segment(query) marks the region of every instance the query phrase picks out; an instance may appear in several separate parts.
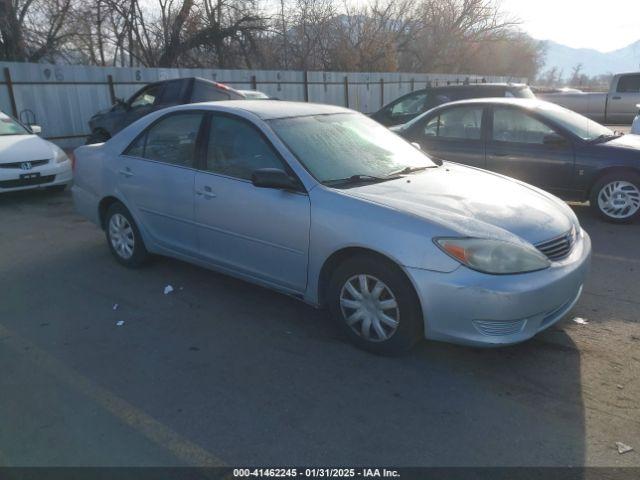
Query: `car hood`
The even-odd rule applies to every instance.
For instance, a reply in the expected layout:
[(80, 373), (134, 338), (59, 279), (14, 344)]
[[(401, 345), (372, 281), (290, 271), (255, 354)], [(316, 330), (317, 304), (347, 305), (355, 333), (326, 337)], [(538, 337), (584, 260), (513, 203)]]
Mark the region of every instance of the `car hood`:
[(566, 233), (578, 222), (572, 210), (561, 200), (532, 186), (487, 171), (446, 162), (443, 166), (408, 175), (400, 179), (343, 190), (347, 194), (424, 218), (462, 236), (494, 238), (518, 242), (525, 241), (533, 244), (545, 241)]
[(0, 163), (8, 163), (49, 159), (53, 158), (54, 152), (50, 143), (36, 135), (4, 135), (0, 137)]
[(614, 147), (615, 148), (620, 148), (636, 150), (640, 151), (640, 135), (626, 134), (619, 137), (606, 142), (597, 144), (599, 147), (608, 148)]

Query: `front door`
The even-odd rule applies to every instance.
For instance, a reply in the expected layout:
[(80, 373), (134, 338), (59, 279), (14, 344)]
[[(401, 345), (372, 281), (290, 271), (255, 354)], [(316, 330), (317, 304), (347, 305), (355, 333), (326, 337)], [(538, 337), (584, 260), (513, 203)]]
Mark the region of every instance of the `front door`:
[(562, 196), (570, 196), (574, 186), (573, 178), (574, 172), (574, 150), (572, 142), (540, 119), (536, 118), (529, 112), (517, 107), (505, 106), (494, 106), (492, 110), (492, 127), (489, 132), (486, 149), (487, 153), (486, 169), (509, 176)]
[(305, 193), (255, 187), (250, 181), (252, 172), (260, 168), (277, 168), (287, 170), (285, 163), (265, 136), (250, 122), (235, 116), (223, 114), (211, 114), (208, 132), (208, 141), (201, 171), (196, 173), (195, 186), (195, 212), (201, 256), (226, 269), (300, 293), (306, 289), (309, 240), (310, 212), (309, 196)]
[(154, 123), (133, 142), (119, 158), (116, 173), (118, 177), (118, 187), (127, 205), (141, 222), (142, 226), (159, 246), (184, 254), (197, 255), (197, 236), (194, 221), (194, 189), (196, 157), (196, 143), (204, 114), (197, 111), (183, 111), (169, 114)]
[(152, 84), (142, 89), (127, 103), (127, 107), (122, 124), (118, 126), (117, 131), (127, 126), (151, 112), (157, 109), (160, 103), (160, 97), (164, 88), (164, 84)]
[(435, 160), (443, 160), (456, 162), (485, 169), (485, 149), (482, 129), (483, 105), (467, 105), (448, 108), (441, 110), (437, 114), (426, 119), (414, 127), (410, 133), (410, 140), (419, 143), (422, 149), (426, 152)]

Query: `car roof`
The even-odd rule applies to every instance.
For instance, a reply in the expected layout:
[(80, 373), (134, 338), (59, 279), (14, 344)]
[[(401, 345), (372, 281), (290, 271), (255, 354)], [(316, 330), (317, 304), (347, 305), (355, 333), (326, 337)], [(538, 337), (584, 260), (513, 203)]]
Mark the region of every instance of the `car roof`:
[(461, 84), (439, 85), (433, 85), (429, 87), (424, 88), (421, 90), (428, 90), (459, 89), (463, 89), (476, 88), (480, 89), (489, 88), (517, 88), (519, 89), (528, 87), (523, 83), (463, 83)]
[(183, 105), (182, 108), (193, 108), (194, 105), (203, 106), (207, 106), (214, 110), (240, 110), (254, 114), (264, 120), (303, 116), (320, 115), (340, 113), (355, 113), (354, 111), (341, 107), (330, 105), (301, 102), (297, 102), (273, 100), (230, 100), (224, 101), (209, 102)]
[(510, 105), (519, 106), (530, 109), (535, 109), (556, 104), (533, 98), (523, 98), (501, 97), (492, 98), (490, 97), (481, 98), (465, 99), (446, 103), (434, 108), (433, 110), (456, 105), (478, 104), (505, 105)]

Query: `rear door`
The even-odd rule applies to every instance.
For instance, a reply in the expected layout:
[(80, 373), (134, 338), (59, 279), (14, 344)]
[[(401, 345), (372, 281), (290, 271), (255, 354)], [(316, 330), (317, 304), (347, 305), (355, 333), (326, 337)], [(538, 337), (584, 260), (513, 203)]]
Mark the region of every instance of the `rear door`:
[(452, 161), (481, 168), (485, 168), (485, 150), (483, 130), (483, 124), (484, 106), (479, 105), (466, 105), (444, 108), (415, 125), (408, 134), (411, 141), (419, 143), (422, 149), (434, 159)]
[(638, 74), (626, 74), (619, 77), (615, 92), (609, 96), (607, 108), (607, 121), (613, 123), (630, 124), (638, 111), (636, 105), (640, 103), (640, 73)]
[(197, 236), (194, 221), (194, 189), (197, 143), (204, 114), (199, 111), (182, 111), (178, 113), (171, 113), (157, 120), (131, 144), (119, 158), (116, 174), (119, 178), (118, 187), (127, 205), (131, 209), (153, 240), (163, 247), (187, 255), (197, 255)]
[(489, 110), (488, 135), (486, 147), (486, 169), (518, 179), (562, 196), (566, 196), (573, 189), (574, 149), (572, 141), (530, 111), (512, 106), (494, 106)]

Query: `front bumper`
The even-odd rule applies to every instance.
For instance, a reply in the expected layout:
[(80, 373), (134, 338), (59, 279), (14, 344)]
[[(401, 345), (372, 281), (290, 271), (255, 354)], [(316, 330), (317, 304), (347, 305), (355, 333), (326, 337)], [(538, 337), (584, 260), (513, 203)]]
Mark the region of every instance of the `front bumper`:
[[(56, 163), (52, 160), (45, 164), (26, 171), (18, 168), (0, 168), (0, 193), (23, 190), (43, 188), (71, 183), (73, 177), (71, 161), (67, 160), (60, 163)], [(35, 181), (20, 180), (20, 176), (26, 173), (39, 173), (40, 177)]]
[(560, 320), (578, 300), (590, 266), (591, 242), (587, 233), (582, 230), (570, 255), (561, 261), (555, 262), (547, 269), (535, 272), (513, 275), (492, 275), (480, 273), (462, 266), (450, 274), (411, 268), (406, 269), (415, 287), (421, 302), (424, 317), (426, 338), (476, 346), (494, 346), (514, 344), (526, 340)]

